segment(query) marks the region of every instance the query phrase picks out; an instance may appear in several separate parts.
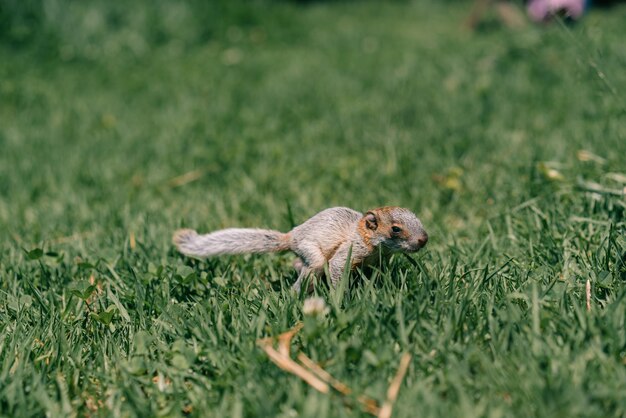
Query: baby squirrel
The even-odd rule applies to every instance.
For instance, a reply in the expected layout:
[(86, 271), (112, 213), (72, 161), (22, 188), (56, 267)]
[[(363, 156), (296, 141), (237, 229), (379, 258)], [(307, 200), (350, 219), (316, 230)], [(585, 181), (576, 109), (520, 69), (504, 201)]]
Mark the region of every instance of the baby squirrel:
[(387, 258), (390, 254), (399, 252), (408, 253), (415, 252), (427, 244), (428, 236), (420, 220), (408, 209), (397, 207), (382, 207), (368, 211), (364, 214), (346, 207), (334, 207), (322, 211), (287, 233), (283, 233), (274, 230), (233, 228), (225, 229), (202, 235), (191, 229), (180, 229), (173, 234), (173, 242), (181, 253), (194, 257), (206, 257), (223, 254), (262, 253), (292, 250), (297, 256), (294, 266), (300, 275), (293, 287), (298, 293), (303, 282), (309, 275), (318, 276), (324, 274), (324, 267), (328, 263), (331, 283), (334, 288), (340, 280), (349, 255), (351, 269), (372, 265), (382, 258)]

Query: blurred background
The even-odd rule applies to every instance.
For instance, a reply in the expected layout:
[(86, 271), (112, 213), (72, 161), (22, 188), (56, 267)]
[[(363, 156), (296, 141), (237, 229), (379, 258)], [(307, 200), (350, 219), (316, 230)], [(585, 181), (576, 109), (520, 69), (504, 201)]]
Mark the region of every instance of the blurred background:
[[(186, 223), (208, 228), (238, 223), (287, 228), (325, 207), (342, 204), (362, 209), (389, 203), (411, 207), (440, 232), (467, 233), (487, 218), (552, 187), (554, 181), (573, 186), (582, 171), (621, 166), (624, 161), (624, 99), (626, 52), (624, 40), (626, 8), (619, 1), (610, 8), (589, 8), (584, 15), (569, 16), (565, 5), (540, 21), (530, 20), (525, 3), (486, 1), (239, 1), (235, 0), (141, 1), (1, 0), (0, 5), (0, 169), (0, 220), (16, 239), (31, 243), (88, 233), (103, 238), (114, 225), (124, 237), (128, 229), (159, 225), (150, 238), (167, 247), (167, 230)], [(598, 156), (606, 165), (580, 164), (576, 154), (582, 150)], [(558, 171), (558, 178), (544, 178), (551, 168)]]

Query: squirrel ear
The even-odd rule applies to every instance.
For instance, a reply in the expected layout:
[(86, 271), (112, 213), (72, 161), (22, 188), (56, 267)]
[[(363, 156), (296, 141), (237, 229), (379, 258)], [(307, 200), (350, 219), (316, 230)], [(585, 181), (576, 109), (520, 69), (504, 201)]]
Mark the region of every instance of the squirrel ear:
[(378, 221), (375, 214), (372, 212), (367, 212), (364, 218), (365, 218), (365, 223), (367, 228), (372, 230), (376, 230), (378, 225)]

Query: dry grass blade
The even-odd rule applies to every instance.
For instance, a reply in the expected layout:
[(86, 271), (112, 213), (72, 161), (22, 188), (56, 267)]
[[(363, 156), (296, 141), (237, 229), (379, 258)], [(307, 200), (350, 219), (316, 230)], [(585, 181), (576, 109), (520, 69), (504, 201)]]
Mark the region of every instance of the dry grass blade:
[[(276, 338), (271, 337), (260, 339), (257, 342), (266, 353), (272, 362), (282, 369), (291, 373), (299, 377), (312, 387), (320, 392), (325, 393), (329, 393), (329, 386), (310, 371), (306, 369), (291, 359), (289, 355), (290, 351), (290, 344), (293, 337), (303, 326), (302, 322), (290, 330), (281, 334)], [(273, 346), (274, 339), (278, 339), (279, 350), (277, 351)]]
[(61, 244), (68, 243), (73, 241), (82, 239), (93, 236), (97, 232), (93, 231), (87, 231), (85, 232), (80, 232), (67, 236), (65, 236), (53, 239), (49, 241), (49, 243), (54, 244)]
[[(301, 351), (297, 357), (300, 362), (318, 376), (333, 387), (337, 391), (344, 395), (350, 395), (353, 391), (346, 385), (338, 380), (303, 353)], [(375, 400), (363, 395), (361, 395), (356, 399), (361, 403), (365, 410), (367, 412), (373, 415), (378, 415), (380, 408)]]
[(278, 338), (278, 347), (279, 351), (283, 356), (290, 357), (290, 346), (293, 336), (301, 330), (304, 324), (300, 323), (294, 327), (290, 330), (286, 332), (279, 335)]
[(390, 418), (392, 413), (393, 405), (398, 395), (400, 386), (410, 363), (411, 357), (410, 353), (403, 353), (398, 370), (388, 389), (387, 394), (387, 399), (380, 410), (377, 418)]
[(606, 187), (596, 182), (590, 181), (579, 180), (577, 185), (578, 189), (588, 192), (596, 193), (602, 195), (606, 195), (617, 196), (622, 197), (626, 195), (626, 188), (621, 189), (611, 188)]
[(270, 345), (263, 345), (262, 347), (269, 357), (278, 367), (295, 375), (320, 392), (325, 393), (329, 393), (329, 386), (324, 382), (290, 358), (282, 354), (276, 350)]
[(336, 379), (325, 370), (307, 356), (304, 353), (300, 352), (297, 357), (297, 358), (304, 366), (308, 368), (318, 376), (324, 380), (329, 383), (338, 391), (343, 394), (348, 395), (352, 393), (352, 390), (348, 386)]
[[(276, 337), (269, 337), (257, 340), (257, 344), (264, 350), (272, 362), (282, 369), (295, 375), (303, 380), (315, 389), (322, 393), (329, 393), (330, 389), (329, 384), (336, 390), (344, 395), (349, 395), (353, 392), (348, 386), (336, 379), (307, 356), (303, 353), (298, 353), (298, 359), (303, 365), (300, 364), (291, 359), (290, 355), (291, 341), (294, 335), (302, 329), (304, 324), (300, 323), (290, 330), (283, 333)], [(373, 415), (377, 415), (380, 409), (376, 401), (366, 396), (359, 396), (357, 400), (367, 412)], [(273, 343), (278, 339), (278, 351), (273, 347)]]
[(198, 169), (191, 171), (181, 175), (173, 178), (167, 182), (167, 185), (171, 187), (179, 187), (194, 181), (198, 180), (205, 173), (205, 169)]
[[(299, 323), (291, 329), (275, 337), (270, 337), (262, 338), (257, 340), (257, 344), (261, 346), (268, 345), (272, 345), (274, 341), (278, 340), (279, 344), (284, 346), (286, 344), (289, 348), (290, 342), (294, 335), (302, 329), (304, 323)], [(287, 355), (289, 355), (289, 351), (287, 351)]]
[(586, 284), (586, 305), (587, 311), (591, 311), (591, 284), (589, 279), (587, 279)]

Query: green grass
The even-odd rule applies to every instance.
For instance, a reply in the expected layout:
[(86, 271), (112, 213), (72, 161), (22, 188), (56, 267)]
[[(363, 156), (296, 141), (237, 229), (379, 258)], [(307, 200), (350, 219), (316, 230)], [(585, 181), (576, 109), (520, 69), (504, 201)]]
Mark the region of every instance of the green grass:
[[(619, 417), (626, 415), (626, 205), (623, 193), (626, 164), (626, 34), (624, 6), (592, 12), (577, 26), (556, 25), (511, 31), (493, 24), (472, 35), (459, 27), (469, 7), (460, 2), (273, 4), (237, 8), (216, 30), (201, 33), (188, 7), (150, 33), (150, 20), (109, 23), (106, 3), (94, 3), (92, 10), (71, 10), (51, 39), (8, 40), (0, 45), (0, 410), (2, 416), (164, 416), (299, 416), (318, 417), (365, 416), (337, 395), (323, 395), (272, 364), (254, 341), (287, 330), (303, 319), (302, 301), (288, 290), (295, 279), (289, 255), (225, 257), (199, 262), (180, 257), (170, 245), (171, 232), (182, 225), (206, 231), (232, 225), (287, 229), (326, 207), (342, 205), (361, 210), (382, 205), (406, 205), (419, 215), (431, 237), (427, 250), (417, 255), (417, 268), (402, 258), (341, 292), (317, 289), (332, 308), (327, 318), (294, 339), (294, 349), (304, 352), (358, 392), (383, 401), (403, 350), (414, 355), (394, 409), (394, 417), (471, 416)], [(586, 310), (585, 282), (592, 283), (591, 311)], [(582, 149), (602, 158), (587, 159)], [(192, 172), (186, 183), (177, 177)]]

